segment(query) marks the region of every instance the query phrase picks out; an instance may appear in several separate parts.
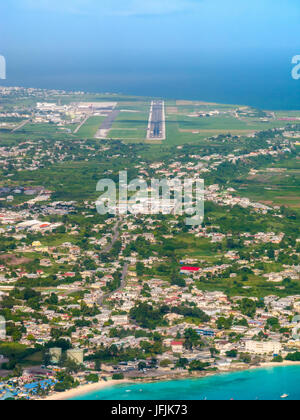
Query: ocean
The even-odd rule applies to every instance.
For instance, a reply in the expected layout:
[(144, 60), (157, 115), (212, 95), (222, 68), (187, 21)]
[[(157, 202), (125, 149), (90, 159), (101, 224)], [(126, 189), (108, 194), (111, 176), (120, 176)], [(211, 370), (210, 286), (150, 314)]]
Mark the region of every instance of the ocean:
[(300, 53), (300, 51), (288, 50), (271, 51), (267, 49), (256, 50), (252, 49), (226, 51), (220, 50), (210, 51), (189, 51), (178, 53), (174, 52), (144, 52), (140, 51), (115, 54), (84, 53), (79, 56), (67, 52), (63, 55), (51, 53), (44, 56), (7, 53), (7, 81), (0, 81), (1, 85), (30, 87), (102, 93), (109, 92), (130, 95), (174, 99), (199, 100), (230, 104), (248, 105), (267, 110), (300, 110), (300, 80), (292, 79), (292, 57)]
[(109, 388), (74, 398), (77, 400), (119, 400), (123, 401), (130, 400), (218, 400), (281, 400), (282, 394), (288, 394), (288, 400), (300, 400), (300, 389), (299, 385), (300, 373), (300, 366), (280, 366), (272, 368), (257, 369), (246, 371), (223, 374), (197, 379), (189, 379), (163, 382), (131, 384), (124, 384)]

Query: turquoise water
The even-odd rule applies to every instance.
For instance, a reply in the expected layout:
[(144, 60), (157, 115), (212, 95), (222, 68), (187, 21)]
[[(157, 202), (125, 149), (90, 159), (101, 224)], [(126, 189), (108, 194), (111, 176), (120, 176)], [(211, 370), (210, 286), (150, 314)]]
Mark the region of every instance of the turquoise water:
[(283, 366), (273, 368), (261, 369), (218, 375), (200, 379), (170, 381), (166, 382), (149, 383), (145, 384), (121, 385), (77, 397), (76, 400), (180, 400), (229, 400), (233, 399), (238, 400), (280, 400), (281, 395), (288, 394), (289, 396), (288, 400), (300, 400), (300, 366), (292, 366), (284, 367)]

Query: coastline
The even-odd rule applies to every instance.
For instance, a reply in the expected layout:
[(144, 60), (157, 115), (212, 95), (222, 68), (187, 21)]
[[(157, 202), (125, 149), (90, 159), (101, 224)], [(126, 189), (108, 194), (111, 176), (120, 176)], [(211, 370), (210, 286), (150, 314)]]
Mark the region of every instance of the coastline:
[(77, 388), (69, 390), (65, 392), (59, 393), (53, 393), (43, 400), (50, 401), (68, 400), (81, 395), (97, 391), (117, 385), (128, 383), (134, 383), (134, 381), (126, 380), (111, 380), (107, 381), (102, 381), (97, 383), (80, 386)]
[(263, 363), (258, 367), (256, 368), (264, 368), (279, 367), (296, 366), (300, 366), (300, 361), (298, 362), (289, 361), (285, 361), (281, 363), (271, 362), (267, 362)]
[(228, 374), (236, 372), (249, 371), (257, 369), (262, 369), (293, 366), (300, 366), (300, 362), (285, 361), (281, 363), (271, 362), (262, 363), (257, 366), (251, 366), (243, 368), (234, 368), (234, 366), (229, 368), (211, 372), (200, 372), (192, 374), (190, 373), (179, 373), (176, 375), (171, 375), (166, 372), (166, 375), (159, 378), (142, 378), (134, 380), (127, 379), (119, 380), (102, 381), (97, 383), (85, 385), (79, 387), (62, 393), (53, 393), (43, 400), (50, 401), (68, 400), (82, 395), (87, 394), (118, 385), (126, 384), (147, 383), (154, 383), (158, 382), (179, 380), (198, 379), (229, 373)]

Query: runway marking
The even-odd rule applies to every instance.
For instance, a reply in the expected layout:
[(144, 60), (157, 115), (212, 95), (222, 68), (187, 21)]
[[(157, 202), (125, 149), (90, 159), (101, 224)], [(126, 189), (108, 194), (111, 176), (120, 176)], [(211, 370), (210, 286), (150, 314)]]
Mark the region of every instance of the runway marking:
[(165, 105), (164, 101), (158, 100), (160, 101), (152, 101), (150, 110), (148, 127), (147, 132), (147, 140), (166, 140), (166, 135), (165, 112)]

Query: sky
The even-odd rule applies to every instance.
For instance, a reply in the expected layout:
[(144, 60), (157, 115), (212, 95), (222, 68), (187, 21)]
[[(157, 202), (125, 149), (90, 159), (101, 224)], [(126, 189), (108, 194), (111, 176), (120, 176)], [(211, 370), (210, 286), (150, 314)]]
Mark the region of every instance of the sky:
[[(114, 78), (119, 81), (121, 72), (124, 76), (124, 83), (135, 77), (145, 81), (159, 73), (165, 73), (172, 67), (174, 73), (170, 77), (175, 79), (177, 74), (187, 77), (192, 72), (222, 72), (222, 68), (230, 63), (247, 62), (248, 68), (257, 60), (259, 67), (264, 60), (267, 66), (271, 56), (281, 55), (281, 59), (289, 65), (293, 55), (300, 54), (300, 0), (40, 0), (10, 0), (1, 4), (0, 53), (7, 58), (7, 68), (12, 82), (29, 81), (29, 75), (38, 77), (41, 84), (51, 72), (53, 85), (60, 74), (68, 74), (70, 79), (80, 73), (97, 72), (110, 78), (108, 85), (112, 87)], [(209, 61), (211, 67), (205, 67)]]
[(77, 49), (104, 51), (111, 49), (117, 51), (123, 48), (128, 51), (135, 50), (150, 50), (157, 49), (161, 51), (188, 49), (198, 51), (204, 48), (228, 49), (233, 48), (261, 48), (266, 46), (274, 48), (299, 46), (300, 10), (299, 0), (131, 0), (11, 0), (1, 5), (2, 15), (0, 48), (7, 51), (25, 48), (26, 50), (39, 51), (44, 48), (61, 51), (68, 47), (73, 51)]

